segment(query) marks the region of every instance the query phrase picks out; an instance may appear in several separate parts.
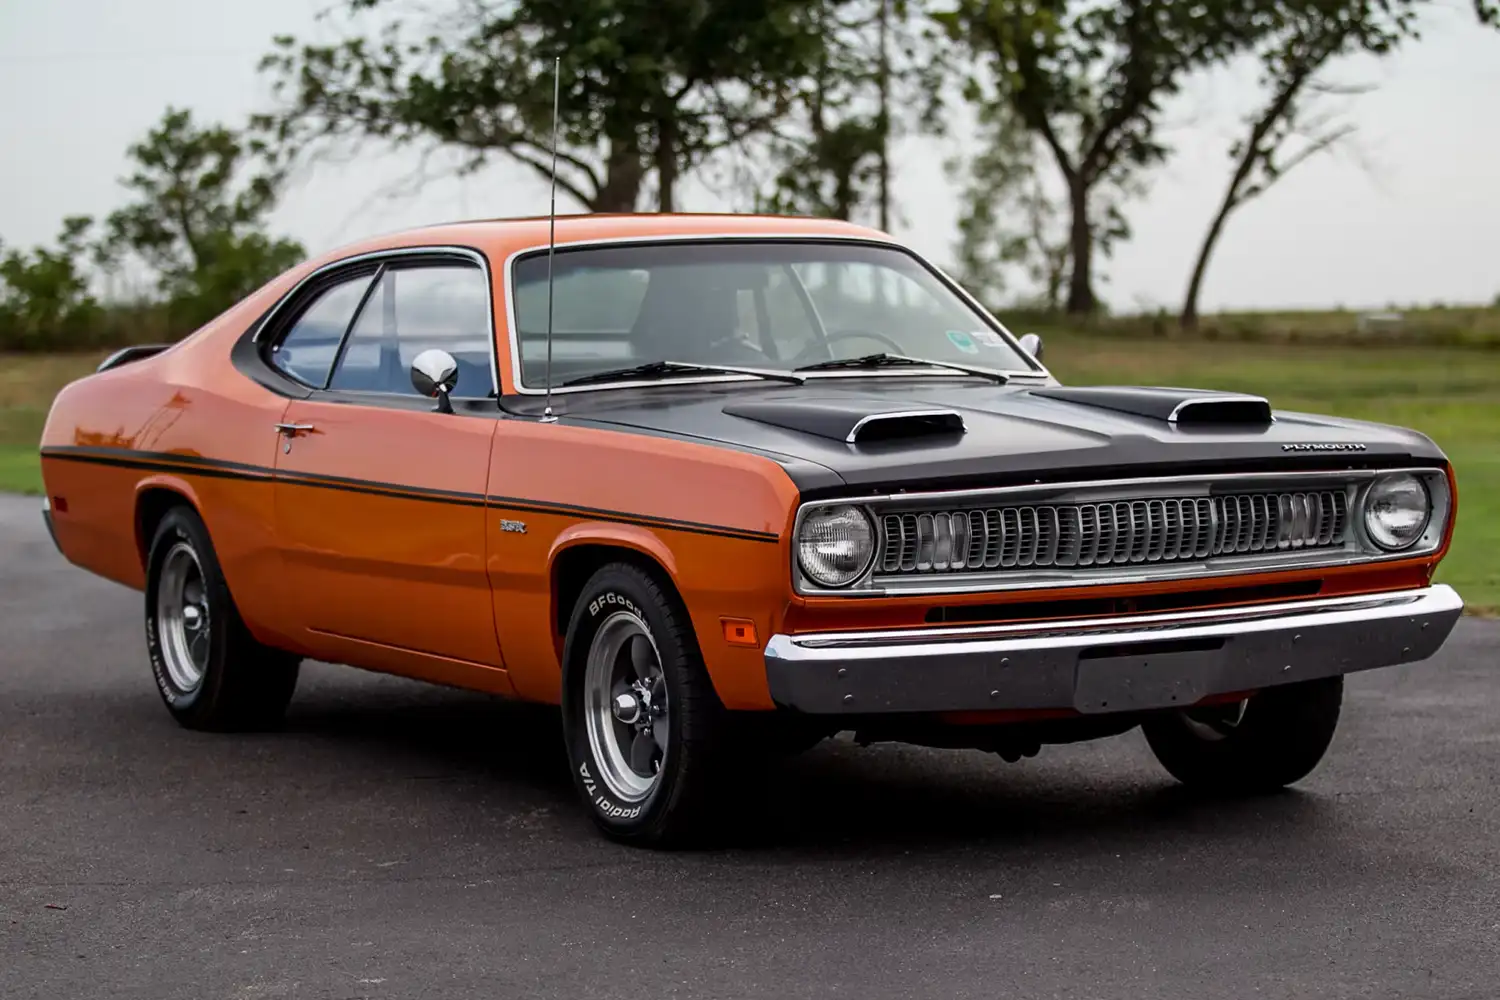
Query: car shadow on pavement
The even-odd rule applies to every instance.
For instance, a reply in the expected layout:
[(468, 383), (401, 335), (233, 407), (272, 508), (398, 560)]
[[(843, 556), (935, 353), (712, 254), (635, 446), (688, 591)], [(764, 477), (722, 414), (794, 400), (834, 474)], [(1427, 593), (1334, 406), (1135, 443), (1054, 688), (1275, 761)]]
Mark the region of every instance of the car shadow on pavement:
[(493, 779), (503, 790), (521, 788), (571, 797), (558, 712), (554, 707), (515, 702), (471, 692), (440, 688), (394, 678), (383, 678), (358, 688), (328, 687), (295, 698), (281, 733), (289, 737), (357, 746), (371, 757), (369, 765), (399, 773), (420, 773), (428, 777), (465, 776)]
[(768, 805), (740, 812), (737, 823), (725, 824), (725, 845), (755, 852), (791, 848), (882, 853), (954, 845), (1066, 849), (1083, 845), (1090, 851), (1149, 845), (1168, 850), (1179, 839), (1200, 848), (1260, 849), (1281, 835), (1301, 836), (1331, 820), (1327, 805), (1321, 798), (1293, 789), (1252, 799), (1217, 798), (1192, 792), (1154, 771), (1151, 762), (1129, 748), (1134, 733), (1099, 744), (1096, 755), (1112, 764), (1104, 774), (1090, 772), (1086, 763), (1036, 761), (1008, 764), (994, 756), (970, 751), (936, 751), (902, 747), (859, 748), (835, 743), (783, 763), (762, 782), (762, 793), (747, 789), (747, 797)]
[[(891, 744), (859, 748), (844, 738), (827, 741), (798, 757), (749, 762), (722, 791), (719, 819), (703, 848), (753, 856), (768, 852), (881, 854), (977, 845), (1124, 850), (1128, 847), (1170, 850), (1175, 841), (1199, 849), (1260, 853), (1283, 837), (1298, 838), (1337, 827), (1326, 799), (1297, 790), (1244, 800), (1217, 800), (1190, 793), (1158, 771), (1135, 733), (1083, 747), (1044, 748), (1039, 758), (1012, 765), (980, 752), (930, 750)], [(571, 786), (556, 709), (384, 679), (375, 686), (323, 686), (295, 700), (282, 739), (316, 742), (345, 760), (357, 753), (359, 770), (432, 779), (462, 778), (463, 796), (481, 795), (493, 809), (551, 807), (566, 838), (596, 836)]]

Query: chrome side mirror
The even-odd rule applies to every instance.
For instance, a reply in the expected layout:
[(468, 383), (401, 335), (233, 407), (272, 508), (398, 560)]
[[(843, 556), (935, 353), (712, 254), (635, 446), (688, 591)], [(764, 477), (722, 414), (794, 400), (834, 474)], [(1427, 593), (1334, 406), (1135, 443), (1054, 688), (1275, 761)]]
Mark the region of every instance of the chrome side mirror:
[(422, 396), (438, 399), (437, 412), (453, 413), (449, 393), (456, 387), (458, 380), (458, 369), (456, 361), (448, 352), (438, 349), (428, 349), (417, 355), (411, 364), (410, 375), (414, 387)]
[(1020, 347), (1039, 362), (1043, 355), (1043, 347), (1042, 338), (1037, 333), (1026, 333), (1019, 340)]

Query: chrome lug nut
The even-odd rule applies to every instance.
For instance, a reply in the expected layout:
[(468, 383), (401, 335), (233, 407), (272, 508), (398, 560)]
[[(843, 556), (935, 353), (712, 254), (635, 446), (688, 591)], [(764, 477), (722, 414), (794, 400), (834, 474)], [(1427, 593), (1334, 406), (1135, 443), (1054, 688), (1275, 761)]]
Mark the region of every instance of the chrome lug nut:
[(622, 692), (613, 698), (613, 711), (616, 719), (623, 724), (633, 725), (641, 718), (641, 703), (637, 695), (631, 692)]

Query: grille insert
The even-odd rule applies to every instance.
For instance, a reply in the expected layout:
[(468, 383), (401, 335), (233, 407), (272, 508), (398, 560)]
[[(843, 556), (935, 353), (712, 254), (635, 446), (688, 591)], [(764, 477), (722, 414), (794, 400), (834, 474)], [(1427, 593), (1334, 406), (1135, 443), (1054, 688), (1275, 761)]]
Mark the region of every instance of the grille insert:
[(1015, 506), (889, 514), (880, 517), (881, 545), (878, 567), (882, 574), (921, 574), (1037, 568), (1078, 568), (1179, 562), (1218, 557), (1342, 546), (1348, 527), (1348, 500), (1342, 489), (1304, 492), (1256, 493), (1202, 497), (1136, 499), (1095, 503)]

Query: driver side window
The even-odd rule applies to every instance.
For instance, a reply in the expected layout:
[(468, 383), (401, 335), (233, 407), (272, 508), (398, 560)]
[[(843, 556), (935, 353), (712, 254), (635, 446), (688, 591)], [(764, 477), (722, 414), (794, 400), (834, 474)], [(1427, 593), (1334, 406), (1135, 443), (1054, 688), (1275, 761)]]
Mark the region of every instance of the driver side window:
[(330, 389), (418, 396), (410, 380), (409, 368), (415, 356), (433, 347), (448, 352), (458, 362), (459, 378), (452, 398), (483, 398), (493, 395), (489, 317), (489, 290), (479, 267), (446, 263), (385, 268), (351, 331), (329, 385)]

